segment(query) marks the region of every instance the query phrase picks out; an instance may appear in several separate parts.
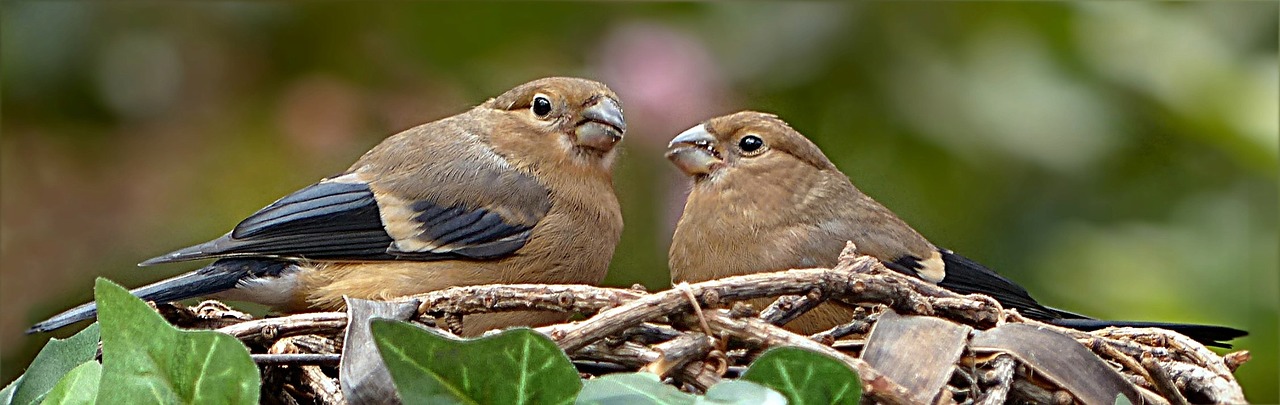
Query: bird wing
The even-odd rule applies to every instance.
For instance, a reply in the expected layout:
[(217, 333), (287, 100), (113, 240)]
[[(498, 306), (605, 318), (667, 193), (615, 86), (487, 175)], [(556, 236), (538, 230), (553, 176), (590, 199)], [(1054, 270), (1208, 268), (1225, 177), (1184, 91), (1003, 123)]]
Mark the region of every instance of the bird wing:
[(515, 169), (466, 130), (454, 127), (446, 136), (430, 136), (431, 130), (419, 127), (389, 139), (371, 151), (346, 174), (317, 183), (286, 196), (245, 219), (229, 233), (217, 239), (145, 261), (142, 265), (225, 257), (277, 257), (333, 261), (486, 259), (507, 255), (524, 246), (534, 226), (550, 211), (550, 192), (530, 175)]
[(428, 200), (396, 200), (391, 203), (396, 214), (392, 220), (417, 231), (406, 239), (398, 240), (389, 235), (375, 194), (368, 184), (354, 183), (323, 182), (302, 189), (279, 200), (247, 218), (226, 235), (212, 241), (183, 249), (146, 261), (144, 265), (213, 258), (253, 256), (282, 257), (322, 260), (434, 260), (456, 258), (484, 259), (506, 255), (524, 246), (534, 224), (506, 220), (497, 210), (461, 205), (448, 206)]
[(1007, 308), (1017, 308), (1021, 314), (1030, 318), (1044, 321), (1053, 319), (1083, 317), (1079, 315), (1046, 307), (1030, 296), (1024, 288), (980, 264), (947, 249), (938, 248), (945, 263), (945, 277), (938, 285), (952, 291), (963, 294), (981, 294), (991, 296)]

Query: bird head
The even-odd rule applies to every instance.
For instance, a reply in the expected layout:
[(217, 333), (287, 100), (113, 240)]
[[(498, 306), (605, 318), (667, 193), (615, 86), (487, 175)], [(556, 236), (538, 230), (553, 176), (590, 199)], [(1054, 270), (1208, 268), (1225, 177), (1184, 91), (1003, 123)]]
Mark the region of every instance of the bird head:
[(834, 166), (814, 144), (775, 115), (751, 111), (745, 111), (711, 119), (679, 134), (669, 144), (666, 157), (683, 172), (693, 178), (696, 183), (718, 181), (739, 171), (783, 175), (795, 168), (811, 166), (808, 170), (837, 170)]
[[(626, 130), (626, 125), (621, 104), (616, 94), (602, 83), (585, 79), (564, 77), (552, 77), (535, 80), (518, 86), (487, 102), (485, 106), (506, 111), (515, 128), (538, 134), (540, 139), (509, 139), (505, 142), (528, 143), (522, 150), (542, 150), (568, 156), (577, 161), (609, 167), (615, 154), (615, 147), (622, 139)], [(544, 141), (558, 146), (549, 149)]]

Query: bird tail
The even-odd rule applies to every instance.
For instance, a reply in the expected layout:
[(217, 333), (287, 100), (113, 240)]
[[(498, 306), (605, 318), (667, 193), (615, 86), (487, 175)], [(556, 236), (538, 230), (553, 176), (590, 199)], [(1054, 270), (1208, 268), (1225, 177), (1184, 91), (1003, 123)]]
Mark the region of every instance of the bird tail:
[(949, 290), (962, 294), (983, 294), (996, 299), (1003, 307), (1017, 309), (1021, 314), (1030, 318), (1040, 320), (1064, 317), (1082, 317), (1082, 316), (1044, 306), (1036, 300), (1021, 286), (980, 264), (970, 259), (943, 248), (939, 248), (945, 267), (945, 278), (937, 284)]
[(1015, 308), (1023, 315), (1029, 318), (1056, 325), (1084, 331), (1090, 331), (1111, 327), (1159, 328), (1173, 331), (1187, 336), (1205, 345), (1226, 348), (1232, 347), (1226, 341), (1247, 335), (1246, 331), (1222, 326), (1132, 321), (1114, 321), (1100, 320), (1079, 314), (1042, 305), (1028, 294), (1025, 289), (982, 265), (949, 250), (938, 248), (945, 265), (945, 277), (938, 285), (950, 290), (964, 294), (982, 294), (990, 296), (1000, 302), (1005, 308)]
[[(235, 288), (241, 280), (247, 277), (269, 274), (278, 274), (291, 263), (280, 261), (267, 261), (259, 259), (222, 259), (203, 268), (132, 290), (131, 294), (146, 301), (165, 303), (212, 294)], [(90, 302), (65, 311), (31, 327), (26, 333), (48, 332), (84, 320), (95, 318), (97, 314), (96, 303)]]
[(1177, 332), (1205, 345), (1231, 349), (1232, 345), (1225, 342), (1248, 335), (1246, 331), (1223, 326), (1135, 321), (1113, 321), (1090, 319), (1055, 319), (1047, 322), (1055, 325), (1083, 331), (1091, 331), (1111, 327), (1158, 328)]

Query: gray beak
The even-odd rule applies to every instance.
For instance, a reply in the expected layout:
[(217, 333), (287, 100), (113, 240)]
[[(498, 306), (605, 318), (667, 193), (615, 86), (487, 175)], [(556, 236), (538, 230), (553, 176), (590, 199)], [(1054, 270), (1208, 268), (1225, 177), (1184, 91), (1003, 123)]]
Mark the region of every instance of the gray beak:
[(703, 125), (698, 125), (677, 135), (669, 144), (668, 151), (666, 157), (683, 172), (691, 176), (703, 176), (711, 173), (723, 165), (723, 161), (720, 157), (716, 147), (717, 143), (713, 135), (708, 132)]
[(593, 104), (582, 111), (581, 115), (584, 120), (578, 124), (575, 130), (576, 144), (585, 147), (607, 152), (613, 148), (622, 139), (626, 129), (626, 123), (620, 105), (610, 97), (602, 97)]

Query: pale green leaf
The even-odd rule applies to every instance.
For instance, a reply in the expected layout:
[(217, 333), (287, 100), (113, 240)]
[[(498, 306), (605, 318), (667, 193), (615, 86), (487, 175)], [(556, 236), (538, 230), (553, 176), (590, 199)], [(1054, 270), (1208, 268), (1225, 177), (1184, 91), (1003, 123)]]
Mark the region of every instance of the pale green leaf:
[(788, 405), (788, 399), (779, 392), (761, 384), (744, 380), (725, 380), (710, 387), (700, 403), (730, 405)]
[(48, 394), (40, 404), (45, 405), (89, 405), (94, 404), (99, 389), (102, 370), (101, 364), (95, 361), (88, 361), (73, 369), (64, 376)]
[(592, 379), (587, 381), (577, 399), (577, 404), (604, 405), (645, 405), (649, 404), (664, 405), (689, 405), (697, 403), (697, 397), (683, 392), (672, 386), (662, 383), (656, 374), (644, 372), (628, 373), (611, 374)]
[(51, 339), (41, 350), (17, 384), (12, 399), (12, 404), (28, 404), (37, 403), (72, 369), (87, 361), (93, 360), (97, 352), (99, 337), (99, 325), (94, 323), (67, 339)]
[(1129, 399), (1129, 398), (1122, 394), (1118, 394), (1115, 399), (1114, 401), (1114, 405), (1132, 405), (1132, 403)]
[(611, 374), (587, 381), (577, 400), (577, 404), (589, 405), (787, 405), (787, 400), (783, 395), (765, 386), (747, 381), (726, 380), (711, 387), (703, 397), (683, 392), (673, 386), (662, 383), (657, 375), (647, 372)]
[(15, 392), (21, 384), (23, 377), (20, 375), (3, 388), (0, 392), (0, 405), (10, 405), (12, 401)]

